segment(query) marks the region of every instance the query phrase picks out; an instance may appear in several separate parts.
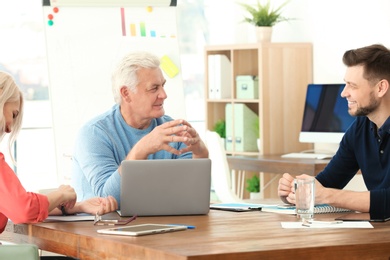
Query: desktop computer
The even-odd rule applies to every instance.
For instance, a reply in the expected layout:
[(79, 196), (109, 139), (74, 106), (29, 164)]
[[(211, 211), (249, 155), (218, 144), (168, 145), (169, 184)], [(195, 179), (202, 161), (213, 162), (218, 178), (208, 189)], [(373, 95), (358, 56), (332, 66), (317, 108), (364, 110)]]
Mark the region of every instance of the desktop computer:
[(331, 158), (336, 152), (345, 132), (355, 119), (348, 112), (347, 100), (340, 96), (345, 84), (309, 84), (307, 88), (301, 131), (299, 137), (299, 141), (303, 143), (314, 143), (314, 150), (304, 151), (282, 155), (282, 157), (291, 158), (302, 158), (325, 159)]

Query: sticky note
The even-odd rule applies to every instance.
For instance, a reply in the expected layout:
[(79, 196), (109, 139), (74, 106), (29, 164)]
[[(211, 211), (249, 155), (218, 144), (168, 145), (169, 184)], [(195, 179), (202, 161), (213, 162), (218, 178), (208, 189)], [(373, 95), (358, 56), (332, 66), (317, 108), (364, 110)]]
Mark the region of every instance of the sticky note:
[(178, 68), (167, 55), (165, 55), (160, 59), (161, 63), (160, 65), (163, 71), (171, 78), (175, 77), (179, 72), (179, 70)]
[(150, 12), (149, 13), (153, 11), (153, 7), (149, 6), (147, 6), (146, 10), (148, 11), (146, 12)]

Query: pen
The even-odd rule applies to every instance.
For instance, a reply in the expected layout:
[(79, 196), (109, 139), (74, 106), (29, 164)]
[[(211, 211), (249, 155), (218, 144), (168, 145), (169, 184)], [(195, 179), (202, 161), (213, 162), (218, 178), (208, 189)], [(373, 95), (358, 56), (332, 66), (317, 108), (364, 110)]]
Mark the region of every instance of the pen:
[(344, 222), (340, 220), (330, 221), (320, 221), (310, 220), (308, 221), (307, 221), (303, 223), (302, 222), (302, 226), (311, 227), (313, 225), (318, 224), (323, 225), (327, 225), (340, 224)]
[(344, 222), (341, 220), (327, 221), (323, 221), (309, 220), (308, 223), (311, 224), (340, 224)]
[(167, 225), (174, 226), (186, 226), (188, 230), (189, 229), (195, 229), (195, 226), (189, 225), (175, 224), (169, 224)]

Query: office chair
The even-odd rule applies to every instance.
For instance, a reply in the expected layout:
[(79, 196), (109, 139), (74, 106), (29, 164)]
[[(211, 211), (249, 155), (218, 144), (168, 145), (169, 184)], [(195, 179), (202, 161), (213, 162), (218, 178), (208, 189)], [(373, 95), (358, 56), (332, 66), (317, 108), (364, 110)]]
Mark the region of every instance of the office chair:
[(232, 187), (232, 183), (231, 172), (228, 165), (226, 154), (223, 142), (219, 135), (215, 132), (211, 131), (206, 131), (206, 145), (209, 151), (209, 157), (212, 162), (212, 184), (214, 188), (216, 194), (221, 203), (227, 203), (238, 202), (242, 200), (234, 193)]

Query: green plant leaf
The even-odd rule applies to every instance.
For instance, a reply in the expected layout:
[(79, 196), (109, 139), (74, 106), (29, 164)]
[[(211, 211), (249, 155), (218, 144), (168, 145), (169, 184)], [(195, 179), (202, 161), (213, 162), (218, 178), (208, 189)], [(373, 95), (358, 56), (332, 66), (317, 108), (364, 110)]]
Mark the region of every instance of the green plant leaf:
[(260, 192), (260, 180), (258, 176), (257, 175), (253, 175), (253, 177), (249, 179), (246, 180), (247, 184), (246, 190), (250, 192)]
[(214, 126), (213, 131), (217, 132), (221, 138), (226, 138), (226, 124), (225, 120), (221, 119), (217, 121)]
[(265, 4), (261, 4), (259, 0), (257, 0), (257, 4), (255, 7), (251, 5), (244, 3), (237, 3), (240, 5), (250, 14), (250, 17), (244, 17), (244, 21), (252, 24), (256, 26), (273, 26), (280, 22), (291, 20), (291, 18), (286, 18), (281, 15), (281, 11), (284, 6), (289, 2), (289, 0), (285, 2), (281, 5), (275, 9), (272, 10), (270, 0), (268, 0)]

